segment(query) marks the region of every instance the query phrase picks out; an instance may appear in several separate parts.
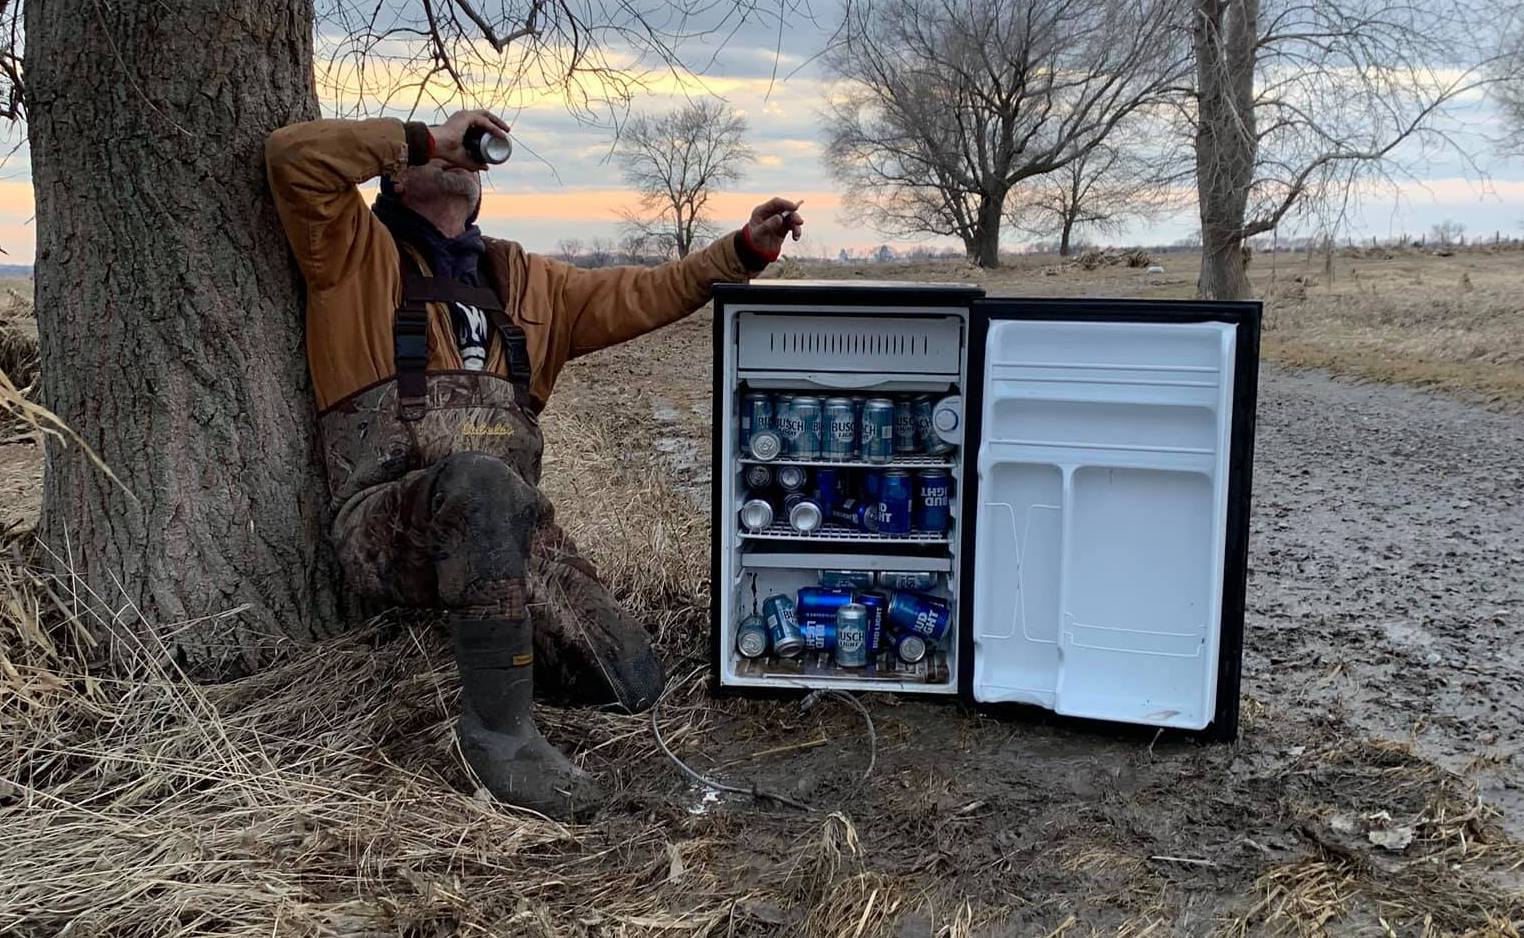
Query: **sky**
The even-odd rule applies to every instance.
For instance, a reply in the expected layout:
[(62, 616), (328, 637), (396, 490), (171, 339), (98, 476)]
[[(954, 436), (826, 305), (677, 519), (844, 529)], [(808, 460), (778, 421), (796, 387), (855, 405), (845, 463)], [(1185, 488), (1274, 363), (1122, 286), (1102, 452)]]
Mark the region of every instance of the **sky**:
[[(754, 205), (775, 194), (804, 201), (805, 239), (787, 246), (784, 253), (833, 257), (843, 248), (861, 254), (884, 242), (902, 250), (916, 246), (957, 248), (948, 238), (918, 241), (890, 238), (845, 218), (841, 194), (821, 162), (823, 111), (827, 85), (815, 58), (830, 39), (832, 11), (828, 5), (813, 5), (817, 21), (793, 14), (781, 34), (776, 20), (745, 25), (723, 44), (698, 38), (683, 47), (687, 62), (713, 61), (701, 75), (657, 76), (633, 104), (633, 112), (662, 113), (703, 95), (719, 95), (747, 118), (757, 159), (739, 183), (715, 195), (711, 203), (714, 222), (724, 230), (740, 225)], [(554, 251), (563, 239), (618, 238), (620, 208), (634, 208), (636, 200), (609, 154), (614, 137), (610, 127), (577, 119), (557, 97), (520, 94), (516, 105), (502, 109), (513, 127), (516, 148), (512, 160), (488, 173), (480, 223), (486, 234), (519, 241), (532, 251)], [(1366, 191), (1351, 211), (1343, 236), (1362, 239), (1424, 233), (1440, 221), (1459, 221), (1471, 235), (1524, 236), (1524, 159), (1502, 157), (1485, 139), (1497, 119), (1489, 104), (1471, 101), (1462, 115), (1469, 151), (1486, 178), (1449, 155), (1427, 161), (1410, 154), (1419, 171), (1396, 190)], [(28, 154), (23, 146), (0, 171), (0, 263), (30, 263), (33, 255), (32, 202)], [(1094, 239), (1110, 244), (1169, 244), (1191, 236), (1198, 230), (1194, 207)], [(373, 101), (327, 98), (323, 100), (325, 114), (356, 110), (390, 114)], [(1008, 233), (1006, 246), (1020, 250), (1026, 236)], [(442, 113), (419, 113), (421, 119), (440, 120)], [(1298, 234), (1287, 225), (1283, 238)]]

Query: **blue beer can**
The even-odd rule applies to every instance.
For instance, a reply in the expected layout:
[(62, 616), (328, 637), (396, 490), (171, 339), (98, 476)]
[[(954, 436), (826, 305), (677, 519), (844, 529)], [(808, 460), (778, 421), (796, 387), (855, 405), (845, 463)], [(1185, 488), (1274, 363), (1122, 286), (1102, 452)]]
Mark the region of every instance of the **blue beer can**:
[(773, 429), (773, 402), (769, 395), (759, 392), (748, 392), (743, 396), (740, 417), (740, 448), (743, 453), (750, 451), (751, 436), (754, 431)]
[(835, 505), (831, 514), (833, 520), (852, 529), (873, 533), (877, 533), (879, 525), (876, 504), (855, 498), (845, 498)]
[(822, 450), (823, 406), (821, 398), (808, 396), (795, 396), (791, 403), (790, 410), (793, 420), (797, 425), (797, 431), (791, 453), (794, 458), (813, 460), (820, 459)]
[(834, 618), (840, 608), (852, 602), (853, 592), (848, 589), (837, 589), (821, 587), (802, 587), (797, 594), (796, 613), (798, 617), (809, 619), (818, 618)]
[(913, 455), (920, 452), (920, 440), (916, 417), (914, 400), (903, 398), (895, 402), (892, 435), (892, 447), (895, 455)]
[(905, 535), (911, 532), (911, 514), (914, 501), (914, 485), (910, 474), (907, 470), (894, 469), (883, 472), (878, 501), (878, 517), (879, 533), (891, 535)]
[(803, 640), (798, 623), (795, 605), (786, 595), (776, 594), (767, 597), (762, 608), (770, 642), (775, 654), (780, 657), (793, 657), (798, 655), (803, 647)]
[(877, 590), (858, 589), (854, 594), (854, 601), (867, 609), (867, 649), (870, 657), (874, 656), (884, 645), (886, 618), (889, 596)]
[(872, 571), (844, 570), (820, 570), (819, 583), (822, 587), (838, 589), (871, 590), (874, 585), (874, 577)]
[(801, 623), (800, 628), (805, 650), (814, 651), (834, 652), (837, 642), (837, 627), (834, 618), (827, 620), (809, 620)]
[(887, 620), (890, 626), (899, 633), (914, 633), (932, 642), (940, 641), (947, 635), (951, 621), (949, 604), (940, 598), (906, 591), (893, 593), (887, 611)]
[(829, 517), (836, 504), (841, 499), (841, 478), (840, 471), (832, 467), (818, 467), (815, 472), (815, 496), (824, 514)]
[(895, 451), (895, 403), (887, 398), (872, 398), (865, 402), (861, 424), (862, 448), (862, 459), (868, 463), (883, 464), (892, 461)]
[(822, 459), (846, 462), (853, 458), (857, 435), (856, 409), (851, 399), (843, 397), (832, 397), (823, 402), (823, 426)]
[(951, 483), (950, 473), (943, 469), (928, 469), (917, 473), (914, 528), (927, 533), (946, 534), (950, 526), (950, 505)]
[(872, 469), (861, 470), (860, 485), (860, 493), (864, 499), (876, 504), (881, 491), (882, 477), (882, 470)]

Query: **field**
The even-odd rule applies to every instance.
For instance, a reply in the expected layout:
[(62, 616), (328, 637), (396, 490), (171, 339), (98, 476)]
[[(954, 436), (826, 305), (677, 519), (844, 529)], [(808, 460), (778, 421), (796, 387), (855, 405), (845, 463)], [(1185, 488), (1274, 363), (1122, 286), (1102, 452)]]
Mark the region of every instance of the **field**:
[[(714, 701), (703, 690), (708, 560), (709, 313), (573, 365), (547, 413), (547, 486), (570, 530), (658, 637), (674, 680), (658, 717), (665, 740), (698, 771), (805, 803), (807, 812), (750, 796), (706, 796), (659, 753), (649, 717), (544, 708), (547, 731), (620, 795), (596, 824), (567, 828), (479, 801), (450, 744), (454, 683), (443, 640), (427, 621), (387, 619), (232, 685), (188, 687), (147, 653), (137, 675), (85, 677), (38, 627), (65, 600), (13, 563), (0, 574), (0, 934), (211, 934), (995, 936), (1517, 935), (1524, 920), (1524, 756), (1524, 416), (1524, 253), (1334, 257), (1256, 257), (1255, 283), (1269, 298), (1256, 463), (1242, 741), (1225, 747), (1028, 718), (996, 720), (943, 705), (865, 695), (875, 732), (844, 702)], [(993, 294), (1190, 296), (1195, 259), (1167, 254), (1163, 274), (1026, 257), (992, 276), (956, 265), (784, 266), (782, 275), (979, 281)], [(36, 513), (37, 449), (24, 440), (0, 446), (0, 507), (18, 530)]]

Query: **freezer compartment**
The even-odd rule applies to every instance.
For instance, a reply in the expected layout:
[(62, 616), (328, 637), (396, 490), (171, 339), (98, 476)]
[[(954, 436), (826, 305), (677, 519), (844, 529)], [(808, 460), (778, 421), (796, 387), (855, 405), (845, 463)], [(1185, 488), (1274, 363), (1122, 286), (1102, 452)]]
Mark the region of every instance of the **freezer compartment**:
[(961, 370), (963, 319), (955, 316), (897, 316), (878, 313), (867, 315), (834, 314), (814, 317), (802, 309), (799, 313), (743, 312), (736, 315), (737, 359), (739, 369), (928, 374), (957, 376)]

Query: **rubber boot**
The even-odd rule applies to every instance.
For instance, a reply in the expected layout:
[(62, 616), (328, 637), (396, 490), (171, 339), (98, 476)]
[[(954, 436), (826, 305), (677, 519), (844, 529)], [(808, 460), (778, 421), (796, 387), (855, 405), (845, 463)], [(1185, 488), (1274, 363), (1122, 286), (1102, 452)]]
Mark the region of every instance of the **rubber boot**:
[(546, 740), (535, 725), (531, 707), (533, 691), (533, 660), (531, 627), (527, 617), (478, 619), (456, 617), (452, 624), (462, 689), (462, 709), (457, 728), (463, 756), (489, 791), (502, 802), (533, 810), (557, 820), (576, 820), (591, 816), (606, 799), (599, 785)]

